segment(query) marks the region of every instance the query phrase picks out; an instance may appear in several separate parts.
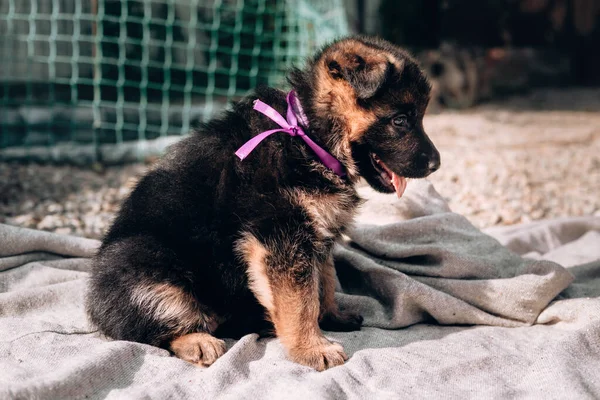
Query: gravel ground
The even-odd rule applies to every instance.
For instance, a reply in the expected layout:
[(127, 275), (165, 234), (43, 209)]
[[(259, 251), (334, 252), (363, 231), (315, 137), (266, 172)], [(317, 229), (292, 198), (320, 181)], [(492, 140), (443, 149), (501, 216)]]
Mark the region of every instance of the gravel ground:
[[(425, 128), (442, 154), (442, 168), (431, 177), (437, 189), (448, 201), (454, 211), (464, 215), (478, 227), (515, 224), (539, 219), (569, 216), (600, 215), (600, 89), (538, 90), (526, 96), (516, 97), (460, 112), (446, 112), (425, 117)], [(0, 222), (62, 233), (98, 238), (107, 227), (119, 204), (146, 165), (140, 164), (96, 170), (65, 166), (0, 163)]]
[(437, 189), (448, 200), (453, 211), (463, 214), (479, 227), (515, 224), (539, 219), (571, 216), (600, 215), (600, 89), (586, 90), (539, 91), (527, 96), (487, 105), (466, 112), (438, 114), (425, 119), (425, 126), (442, 155), (442, 168), (430, 177)]

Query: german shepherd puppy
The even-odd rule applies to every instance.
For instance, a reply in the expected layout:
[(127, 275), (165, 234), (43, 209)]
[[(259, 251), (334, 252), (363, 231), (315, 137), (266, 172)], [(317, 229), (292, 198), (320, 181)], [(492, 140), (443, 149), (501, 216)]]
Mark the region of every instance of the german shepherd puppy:
[(308, 121), (303, 132), (342, 163), (346, 173), (342, 177), (326, 167), (302, 139), (280, 132), (267, 137), (243, 162), (233, 153), (257, 134), (278, 127), (273, 121), (252, 108), (257, 98), (286, 116), (286, 93), (272, 88), (258, 88), (254, 94), (233, 105), (233, 109), (203, 126), (178, 143), (142, 178), (123, 205), (94, 259), (87, 306), (90, 318), (102, 333), (114, 339), (136, 341), (166, 348), (179, 357), (197, 365), (209, 366), (227, 350), (219, 331), (229, 326), (235, 331), (257, 330), (265, 320), (280, 340), (292, 360), (321, 371), (342, 364), (348, 359), (341, 346), (326, 339), (320, 328), (335, 330), (359, 329), (363, 318), (350, 310), (339, 310), (334, 300), (335, 276), (332, 247), (349, 225), (361, 200), (353, 186), (362, 176), (375, 190), (402, 195), (408, 178), (424, 178), (440, 167), (440, 155), (422, 128), (422, 119), (429, 100), (430, 84), (413, 58), (403, 50), (380, 39), (359, 37), (341, 39), (320, 51), (303, 69), (293, 69), (288, 77)]

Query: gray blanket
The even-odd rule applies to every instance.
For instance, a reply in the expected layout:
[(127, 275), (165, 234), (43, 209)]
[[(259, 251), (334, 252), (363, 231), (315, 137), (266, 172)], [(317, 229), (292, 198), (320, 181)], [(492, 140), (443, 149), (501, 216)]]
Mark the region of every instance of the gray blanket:
[(600, 218), (579, 218), (538, 222), (525, 226), (492, 229), (485, 235), (452, 211), (427, 182), (412, 182), (402, 201), (362, 189), (363, 196), (370, 198), (347, 241), (335, 249), (339, 286), (338, 301), (345, 307), (358, 309), (366, 319), (361, 332), (325, 333), (330, 338), (343, 344), (351, 359), (343, 366), (320, 373), (287, 360), (278, 339), (260, 339), (253, 333), (237, 341), (227, 340), (228, 352), (212, 366), (203, 370), (169, 355), (168, 351), (142, 344), (104, 339), (87, 322), (83, 307), (90, 257), (98, 246), (96, 241), (0, 225), (0, 398), (196, 398), (326, 398), (377, 399), (410, 397), (479, 398), (600, 398)]

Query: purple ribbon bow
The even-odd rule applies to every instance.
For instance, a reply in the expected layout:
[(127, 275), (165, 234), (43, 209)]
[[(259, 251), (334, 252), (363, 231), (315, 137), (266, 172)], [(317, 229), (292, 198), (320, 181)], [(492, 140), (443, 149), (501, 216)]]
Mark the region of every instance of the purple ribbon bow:
[(340, 177), (345, 176), (344, 167), (338, 160), (308, 137), (298, 123), (299, 118), (304, 126), (308, 126), (308, 122), (294, 91), (290, 91), (286, 99), (288, 104), (287, 113), (287, 120), (273, 108), (258, 99), (254, 101), (254, 110), (258, 111), (277, 123), (281, 128), (265, 131), (254, 137), (247, 142), (234, 153), (243, 161), (258, 144), (272, 134), (278, 132), (285, 132), (293, 136), (300, 136), (315, 153), (324, 165), (335, 172)]

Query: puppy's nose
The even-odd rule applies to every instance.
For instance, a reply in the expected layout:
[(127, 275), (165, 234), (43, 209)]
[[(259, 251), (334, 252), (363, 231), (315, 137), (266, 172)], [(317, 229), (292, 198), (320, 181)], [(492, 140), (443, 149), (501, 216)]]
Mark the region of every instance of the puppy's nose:
[(438, 170), (441, 165), (439, 152), (436, 151), (432, 154), (421, 153), (421, 157), (423, 160), (427, 160), (427, 168), (429, 173), (432, 173)]
[(429, 160), (428, 167), (431, 173), (432, 173), (438, 170), (439, 169), (441, 164), (439, 156), (436, 157)]

